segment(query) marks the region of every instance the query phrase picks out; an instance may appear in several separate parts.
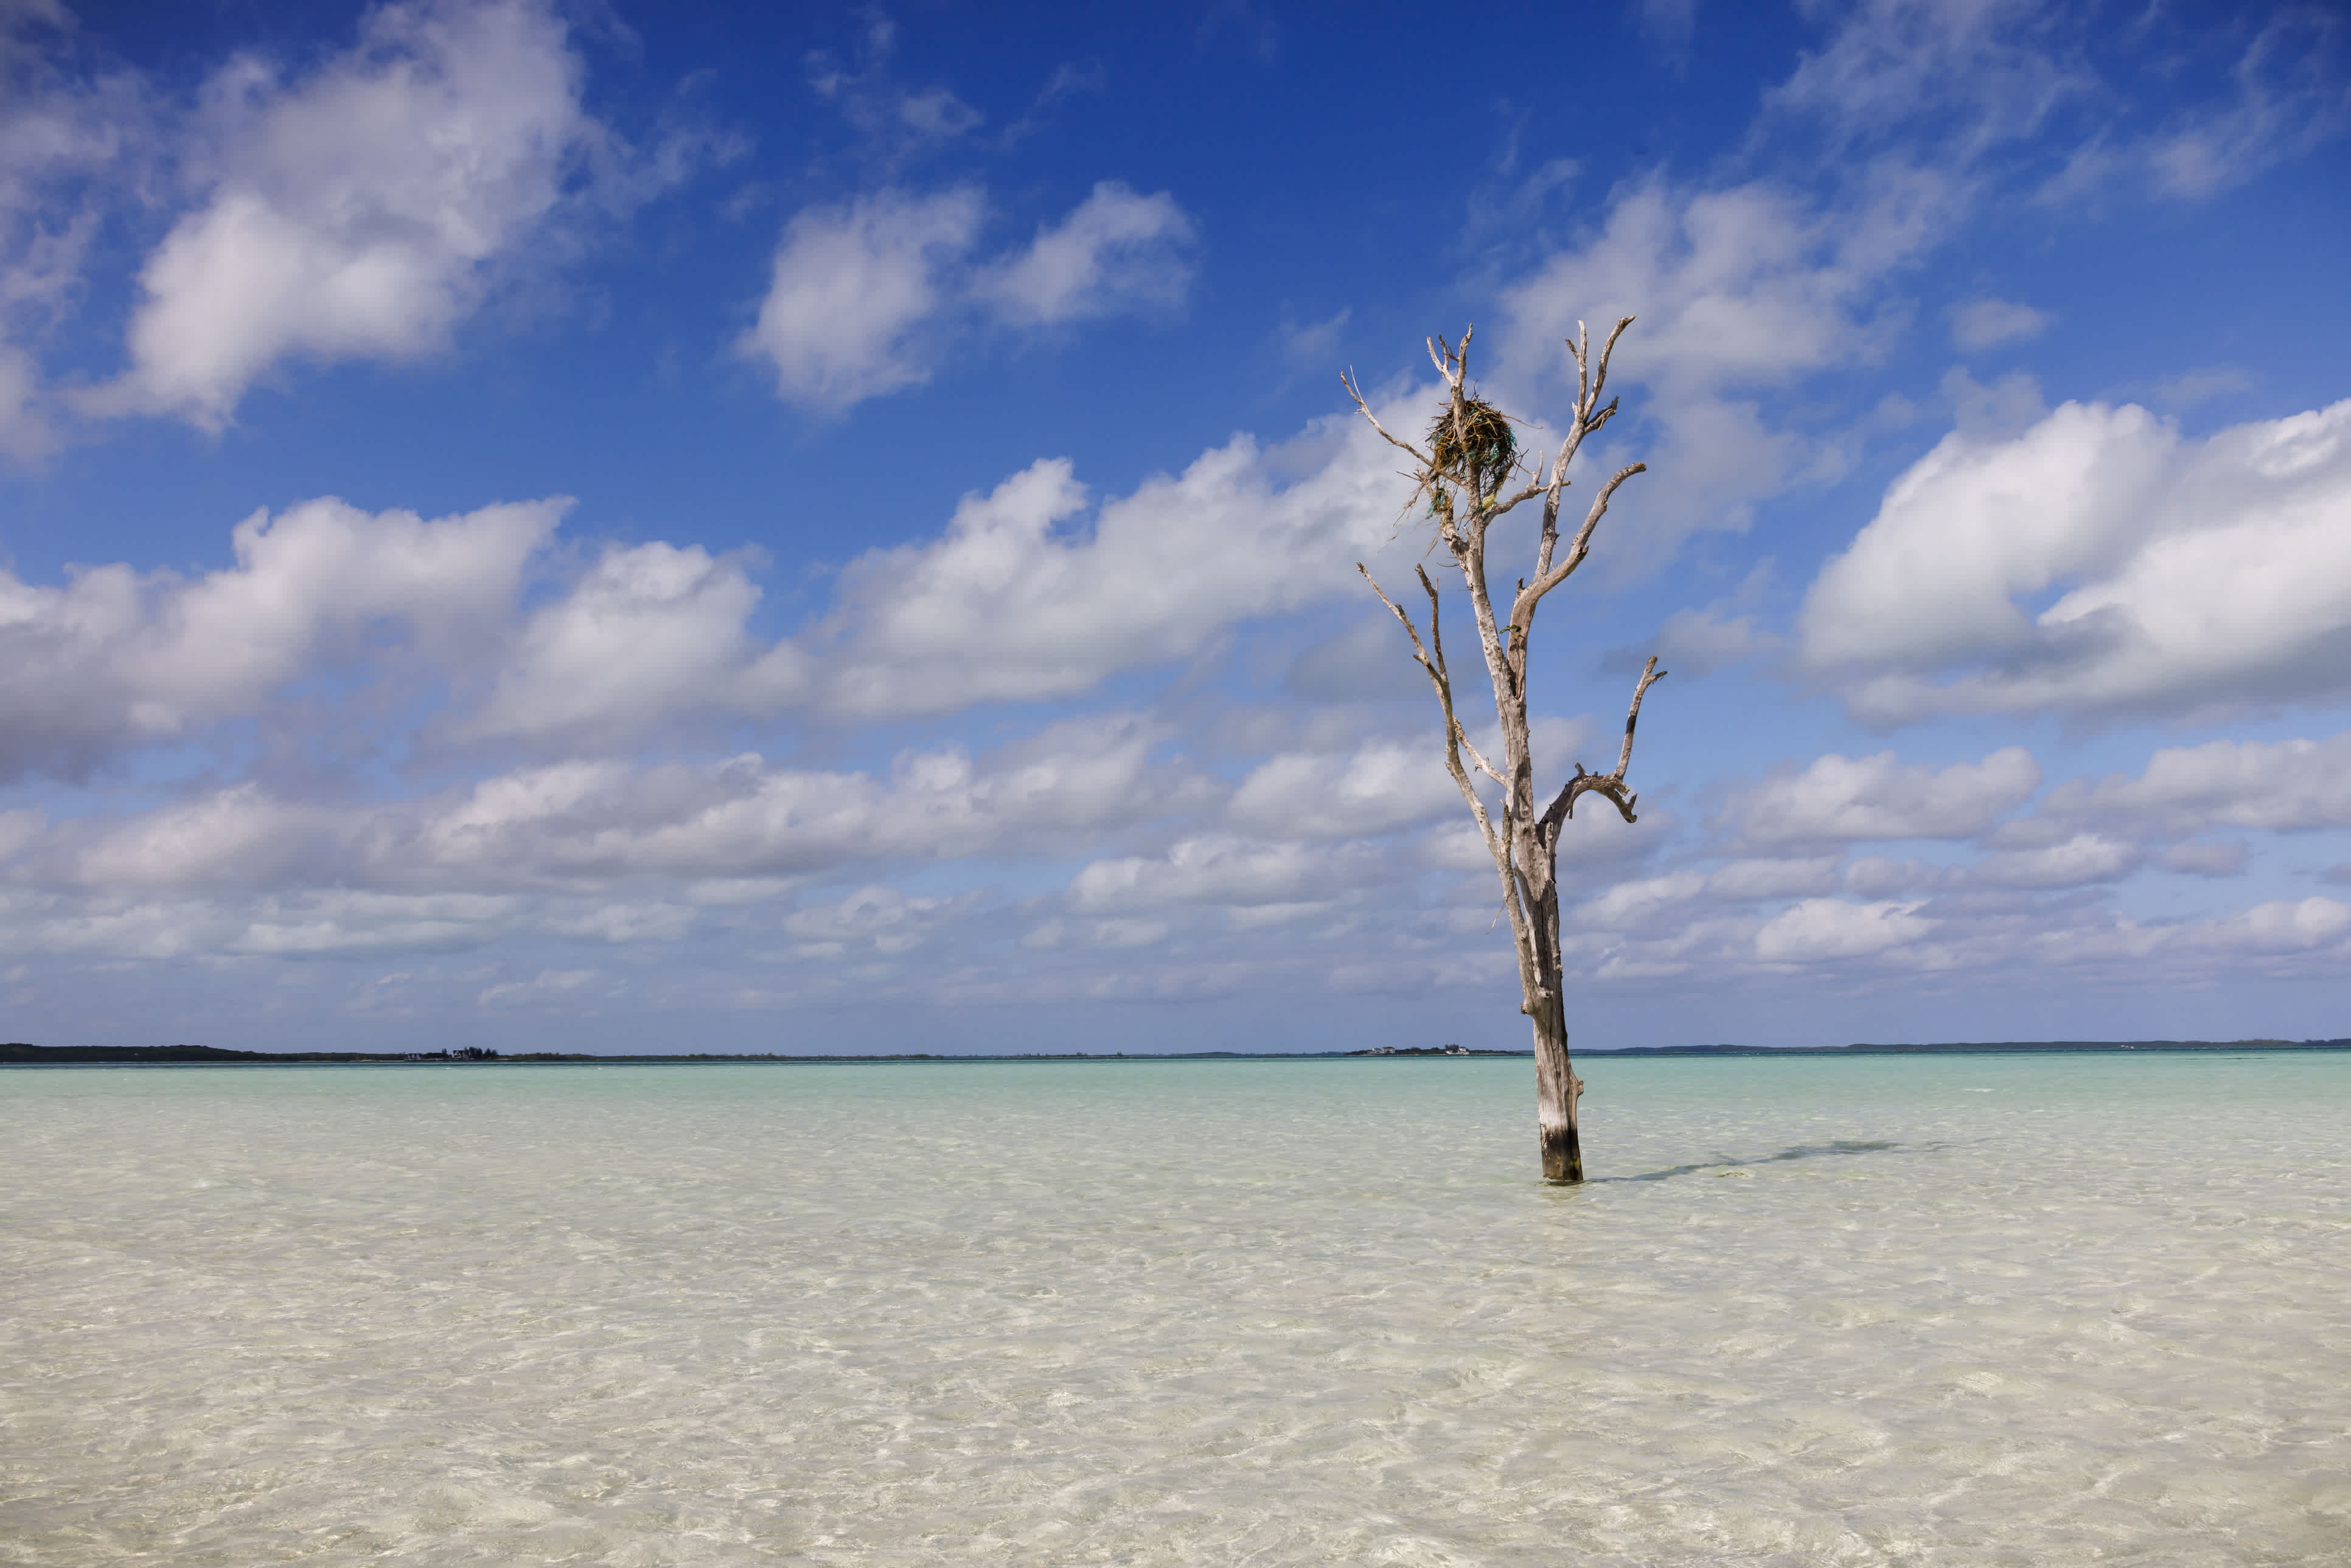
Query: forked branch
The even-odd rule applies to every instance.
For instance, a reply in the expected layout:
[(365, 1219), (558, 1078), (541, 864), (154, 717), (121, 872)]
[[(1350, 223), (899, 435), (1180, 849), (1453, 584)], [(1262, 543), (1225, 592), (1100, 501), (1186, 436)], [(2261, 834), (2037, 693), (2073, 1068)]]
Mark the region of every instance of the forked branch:
[(1668, 673), (1658, 669), (1656, 656), (1649, 656), (1630, 704), (1617, 766), (1612, 774), (1592, 774), (1577, 764), (1574, 775), (1540, 818), (1536, 828), (1546, 842), (1554, 842), (1562, 822), (1572, 817), (1574, 800), (1585, 793), (1601, 793), (1614, 803), (1627, 824), (1638, 821), (1635, 810), (1638, 796), (1626, 790), (1625, 780), (1633, 750), (1639, 713), (1647, 689)]

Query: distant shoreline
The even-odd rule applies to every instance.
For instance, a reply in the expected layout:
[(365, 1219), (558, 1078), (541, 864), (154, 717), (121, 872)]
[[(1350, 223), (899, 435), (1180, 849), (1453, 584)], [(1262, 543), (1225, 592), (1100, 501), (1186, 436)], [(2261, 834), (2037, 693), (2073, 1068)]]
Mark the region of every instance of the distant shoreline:
[[(194, 1045), (136, 1047), (72, 1046), (47, 1047), (22, 1042), (0, 1044), (0, 1067), (94, 1065), (139, 1066), (270, 1067), (301, 1065), (402, 1066), (720, 1065), (841, 1065), (890, 1063), (1267, 1061), (1393, 1060), (1439, 1058), (1531, 1058), (1531, 1051), (1472, 1050), (1459, 1047), (1378, 1048), (1351, 1051), (1287, 1052), (1204, 1051), (1157, 1052), (789, 1054), (778, 1053), (609, 1054), (537, 1052), (504, 1054), (477, 1048), (440, 1052), (250, 1051)], [(1772, 1048), (1722, 1044), (1583, 1050), (1577, 1057), (1655, 1058), (1871, 1056), (2330, 1051), (2351, 1051), (2351, 1039), (2292, 1040), (2263, 1039), (2230, 1041), (2178, 1040), (1969, 1042), (1924, 1044), (1856, 1043), (1840, 1046)]]

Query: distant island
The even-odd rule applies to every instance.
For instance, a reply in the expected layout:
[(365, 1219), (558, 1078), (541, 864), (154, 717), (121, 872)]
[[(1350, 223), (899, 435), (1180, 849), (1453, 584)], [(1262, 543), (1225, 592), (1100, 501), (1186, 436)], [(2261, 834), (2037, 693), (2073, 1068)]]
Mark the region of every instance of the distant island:
[[(1079, 1052), (957, 1055), (938, 1053), (820, 1054), (774, 1053), (608, 1054), (565, 1052), (500, 1053), (497, 1050), (466, 1046), (431, 1051), (253, 1051), (190, 1044), (161, 1046), (50, 1046), (0, 1042), (0, 1067), (79, 1064), (260, 1066), (329, 1063), (355, 1064), (643, 1065), (1027, 1061), (1142, 1062), (1223, 1060), (1280, 1061), (1447, 1057), (1529, 1058), (1532, 1051), (1473, 1049), (1456, 1044), (1422, 1047), (1377, 1047), (1348, 1051)], [(2227, 1041), (2184, 1040), (1957, 1042), (1924, 1044), (1858, 1043), (1838, 1046), (1775, 1048), (1723, 1044), (1586, 1049), (1578, 1057), (1749, 1057), (2047, 1053), (2351, 1051), (2351, 1039), (2291, 1040), (2255, 1039)]]

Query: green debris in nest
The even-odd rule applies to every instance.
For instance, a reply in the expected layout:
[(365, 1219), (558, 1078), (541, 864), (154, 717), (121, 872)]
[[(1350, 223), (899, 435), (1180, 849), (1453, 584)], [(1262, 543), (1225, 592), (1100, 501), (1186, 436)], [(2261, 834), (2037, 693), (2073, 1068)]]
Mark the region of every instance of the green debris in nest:
[(1428, 436), (1434, 476), (1439, 482), (1432, 488), (1431, 513), (1441, 510), (1446, 495), (1443, 481), (1449, 480), (1474, 491), (1473, 502), (1489, 498), (1499, 488), (1514, 460), (1517, 444), (1509, 417), (1480, 398), (1465, 399), (1458, 420), (1449, 404), (1432, 423)]

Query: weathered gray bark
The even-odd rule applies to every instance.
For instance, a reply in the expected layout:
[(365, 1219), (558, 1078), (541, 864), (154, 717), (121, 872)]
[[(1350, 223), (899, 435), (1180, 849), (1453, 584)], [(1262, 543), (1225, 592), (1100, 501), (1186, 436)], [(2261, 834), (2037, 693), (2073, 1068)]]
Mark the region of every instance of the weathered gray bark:
[[(1428, 635), (1425, 643), (1414, 618), (1358, 568), (1408, 634), (1415, 658), (1431, 679), (1444, 718), (1446, 762), (1495, 862), (1519, 962), (1523, 1001), (1534, 1035), (1541, 1163), (1546, 1180), (1569, 1184), (1583, 1180), (1576, 1104), (1582, 1090), (1568, 1049), (1556, 861), (1559, 835), (1582, 794), (1600, 792), (1632, 823), (1636, 798), (1625, 785), (1640, 706), (1648, 687), (1666, 674), (1649, 658), (1631, 700), (1617, 767), (1612, 774), (1590, 774), (1580, 764), (1548, 804), (1538, 808), (1526, 688), (1527, 653), (1536, 613), (1543, 599), (1578, 569), (1617, 487), (1646, 465), (1630, 465), (1607, 480), (1562, 556), (1559, 515), (1570, 467), (1583, 440), (1614, 416), (1616, 402), (1600, 402), (1614, 347), (1633, 319), (1618, 321), (1593, 363), (1583, 329), (1567, 344), (1580, 371), (1573, 421), (1555, 457), (1529, 467), (1519, 459), (1506, 417), (1471, 393), (1467, 382), (1469, 331), (1456, 347), (1437, 337), (1427, 346), (1448, 392), (1423, 450), (1381, 428), (1351, 378), (1343, 382), (1359, 409), (1386, 440), (1413, 457), (1417, 485), (1411, 506), (1426, 503), (1438, 538), (1460, 571), (1484, 654), (1499, 733), (1499, 767), (1471, 744), (1458, 713), (1442, 638), (1440, 593), (1426, 569), (1415, 569), (1428, 601)], [(1523, 502), (1542, 501), (1542, 525), (1532, 576), (1518, 579), (1504, 621), (1497, 615), (1488, 581), (1487, 542), (1490, 525)], [(1491, 807), (1480, 790), (1480, 778), (1497, 798)]]
[(1583, 1083), (1573, 1071), (1565, 1027), (1563, 999), (1555, 998), (1534, 1016), (1533, 1026), (1538, 1097), (1538, 1125), (1541, 1165), (1545, 1179), (1556, 1183), (1576, 1183), (1584, 1179), (1576, 1108)]

